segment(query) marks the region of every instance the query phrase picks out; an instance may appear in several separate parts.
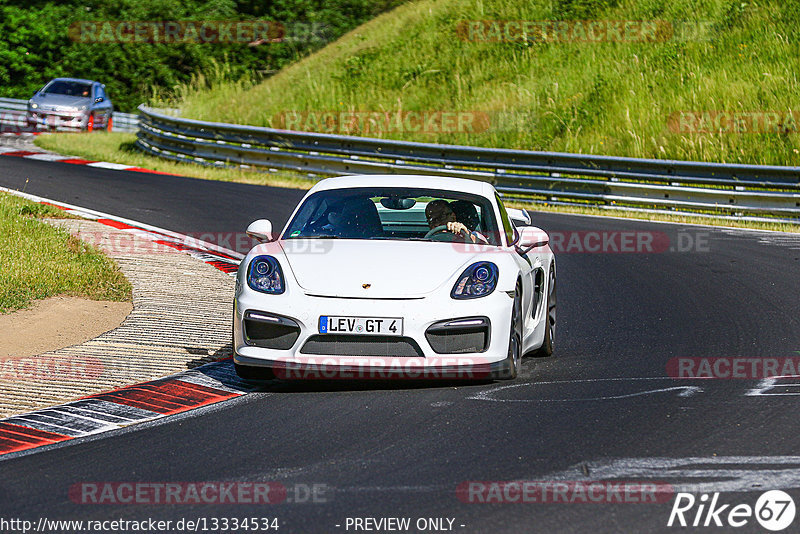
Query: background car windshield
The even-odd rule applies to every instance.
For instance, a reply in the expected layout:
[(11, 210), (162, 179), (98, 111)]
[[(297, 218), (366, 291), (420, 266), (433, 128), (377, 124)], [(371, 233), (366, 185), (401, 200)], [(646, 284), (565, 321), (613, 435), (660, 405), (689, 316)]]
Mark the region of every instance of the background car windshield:
[(56, 94), (72, 96), (84, 97), (88, 98), (91, 94), (91, 84), (79, 82), (58, 80), (53, 82), (46, 87), (42, 92), (46, 94)]
[(283, 235), (283, 239), (304, 238), (326, 238), (412, 240), (451, 241), (467, 241), (470, 237), (458, 236), (442, 228), (449, 221), (461, 222), (471, 231), (479, 232), (491, 246), (500, 244), (498, 228), (491, 203), (488, 199), (477, 195), (442, 190), (410, 188), (351, 188), (317, 192), (306, 199)]

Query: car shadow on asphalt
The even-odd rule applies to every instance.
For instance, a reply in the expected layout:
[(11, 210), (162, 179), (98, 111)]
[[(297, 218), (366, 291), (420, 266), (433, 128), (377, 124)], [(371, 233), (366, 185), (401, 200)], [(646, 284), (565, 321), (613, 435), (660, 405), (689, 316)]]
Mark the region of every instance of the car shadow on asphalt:
[(388, 390), (429, 389), (480, 386), (497, 382), (489, 378), (470, 379), (426, 379), (400, 378), (394, 379), (372, 378), (353, 379), (339, 378), (329, 379), (308, 375), (301, 379), (246, 380), (239, 377), (236, 373), (232, 359), (227, 359), (204, 364), (193, 368), (191, 372), (201, 374), (225, 387), (244, 392), (293, 393)]
[(474, 380), (432, 380), (428, 379), (420, 380), (402, 379), (398, 380), (370, 379), (357, 380), (347, 379), (326, 380), (322, 379), (306, 380), (276, 380), (258, 383), (254, 391), (274, 393), (299, 393), (332, 392), (373, 391), (393, 391), (427, 389), (459, 388), (482, 386), (496, 382), (488, 379)]

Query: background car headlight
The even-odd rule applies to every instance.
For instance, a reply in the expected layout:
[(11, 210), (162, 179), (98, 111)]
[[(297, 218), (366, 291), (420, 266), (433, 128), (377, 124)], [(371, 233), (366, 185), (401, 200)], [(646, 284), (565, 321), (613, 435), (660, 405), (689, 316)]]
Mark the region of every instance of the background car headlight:
[(283, 274), (279, 263), (273, 256), (256, 256), (250, 263), (247, 274), (247, 281), (250, 288), (256, 291), (271, 294), (282, 294), (285, 290)]
[(495, 290), (498, 279), (498, 269), (496, 265), (490, 262), (477, 262), (468, 267), (462, 274), (454, 286), (450, 296), (455, 299), (467, 299), (483, 297), (489, 295)]
[(33, 102), (31, 102), (30, 105), (32, 109), (38, 109), (39, 105), (37, 103)]

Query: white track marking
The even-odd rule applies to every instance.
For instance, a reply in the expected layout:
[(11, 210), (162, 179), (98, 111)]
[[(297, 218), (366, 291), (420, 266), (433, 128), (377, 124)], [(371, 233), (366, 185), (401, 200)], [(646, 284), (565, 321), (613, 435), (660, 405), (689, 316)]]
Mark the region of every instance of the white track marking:
[(59, 161), (71, 158), (58, 154), (43, 153), (33, 154), (34, 155), (23, 156), (24, 159), (29, 159), (43, 161)]
[[(787, 489), (800, 488), (800, 456), (711, 456), (703, 457), (669, 458), (657, 457), (605, 459), (580, 464), (566, 470), (548, 474), (543, 478), (547, 480), (620, 480), (643, 479), (668, 483), (678, 492), (700, 493), (705, 492), (761, 492), (767, 489)], [(588, 470), (588, 477), (583, 470)]]
[(132, 166), (128, 165), (115, 163), (105, 162), (95, 162), (86, 164), (87, 166), (115, 170), (124, 170), (132, 168)]
[(244, 258), (244, 255), (236, 251), (210, 243), (182, 234), (144, 223), (82, 207), (73, 205), (8, 188), (0, 187), (0, 191), (15, 195), (36, 202), (46, 202), (70, 210), (75, 214), (90, 219), (109, 219), (142, 229), (158, 233), (176, 240), (181, 243), (204, 248), (210, 251), (218, 252), (229, 255), (235, 258), (240, 259)]
[(493, 402), (518, 403), (553, 402), (568, 402), (612, 400), (628, 398), (679, 390), (678, 397), (689, 397), (700, 393), (704, 390), (697, 386), (675, 386), (617, 395), (578, 398), (548, 399), (496, 399), (493, 395), (503, 390), (527, 386), (559, 384), (610, 382), (627, 381), (642, 381), (651, 380), (674, 381), (674, 379), (667, 377), (634, 377), (628, 378), (588, 379), (511, 384), (480, 392), (467, 398), (469, 400), (477, 400)]
[(495, 399), (488, 395), (481, 397), (481, 393), (474, 397), (470, 397), (470, 399), (494, 402), (515, 403), (545, 403), (594, 401), (623, 399), (672, 391), (680, 391), (678, 397), (689, 397), (694, 395), (703, 391), (702, 388), (694, 386), (678, 386), (674, 387), (642, 391), (627, 394), (606, 396), (575, 398), (553, 399)]
[[(797, 376), (778, 376), (761, 379), (756, 386), (745, 393), (745, 396), (796, 396), (800, 395), (800, 390), (796, 390), (787, 392), (780, 392), (767, 393), (767, 391), (773, 390), (779, 388), (795, 388), (800, 387), (800, 381)], [(790, 381), (780, 383), (777, 381), (782, 378), (786, 378)]]

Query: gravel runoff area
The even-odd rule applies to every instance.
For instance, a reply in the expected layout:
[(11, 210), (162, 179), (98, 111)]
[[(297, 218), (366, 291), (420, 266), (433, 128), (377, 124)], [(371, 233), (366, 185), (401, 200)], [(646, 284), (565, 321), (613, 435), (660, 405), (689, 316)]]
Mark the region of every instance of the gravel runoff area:
[(53, 152), (41, 149), (34, 144), (35, 135), (31, 133), (14, 134), (5, 132), (7, 133), (0, 133), (0, 146), (15, 148), (19, 150), (34, 150), (40, 152), (51, 153)]
[(199, 260), (170, 248), (156, 246), (153, 242), (93, 221), (72, 219), (46, 219), (48, 223), (62, 227), (103, 250), (116, 261), (133, 286), (133, 310), (120, 326), (87, 342), (35, 356), (5, 359), (0, 374), (0, 419), (124, 386), (161, 377), (231, 356), (231, 312), (235, 278)]

